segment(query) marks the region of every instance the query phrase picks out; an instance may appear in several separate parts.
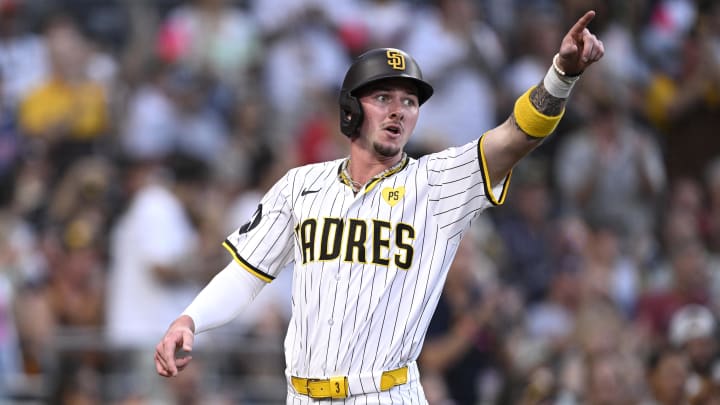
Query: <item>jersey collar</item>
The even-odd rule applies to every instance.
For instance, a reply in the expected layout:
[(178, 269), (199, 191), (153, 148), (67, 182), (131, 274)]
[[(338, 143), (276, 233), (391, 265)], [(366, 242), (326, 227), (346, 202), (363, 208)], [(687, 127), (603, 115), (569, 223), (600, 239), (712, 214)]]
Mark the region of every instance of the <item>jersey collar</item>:
[[(403, 152), (402, 158), (399, 162), (375, 176), (366, 183), (364, 187), (364, 193), (371, 191), (381, 180), (391, 176), (396, 173), (404, 169), (409, 164), (409, 160), (407, 153)], [(353, 186), (353, 181), (350, 176), (348, 170), (348, 166), (350, 158), (345, 158), (338, 168), (338, 177), (340, 181), (352, 189), (355, 190)]]

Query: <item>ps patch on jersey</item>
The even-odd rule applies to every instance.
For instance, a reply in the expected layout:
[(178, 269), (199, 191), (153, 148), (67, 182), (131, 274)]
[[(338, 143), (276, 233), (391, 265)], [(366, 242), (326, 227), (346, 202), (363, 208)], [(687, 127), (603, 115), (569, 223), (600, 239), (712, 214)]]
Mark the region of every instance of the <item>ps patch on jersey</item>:
[(405, 193), (405, 186), (400, 186), (396, 188), (387, 187), (382, 190), (382, 197), (391, 207), (397, 204), (403, 197)]

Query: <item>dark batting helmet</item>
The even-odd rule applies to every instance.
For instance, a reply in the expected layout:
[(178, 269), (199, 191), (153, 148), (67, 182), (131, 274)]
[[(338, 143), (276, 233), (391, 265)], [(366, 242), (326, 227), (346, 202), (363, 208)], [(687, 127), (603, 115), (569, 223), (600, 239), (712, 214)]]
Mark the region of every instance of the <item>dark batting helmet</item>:
[(432, 85), (423, 80), (421, 71), (416, 61), (408, 54), (401, 50), (393, 48), (379, 48), (368, 51), (359, 56), (346, 73), (342, 86), (339, 99), (341, 127), (342, 133), (349, 137), (354, 136), (363, 119), (363, 112), (360, 102), (356, 95), (358, 90), (367, 85), (387, 78), (403, 78), (411, 81), (417, 86), (419, 104), (421, 105), (430, 98), (433, 93)]

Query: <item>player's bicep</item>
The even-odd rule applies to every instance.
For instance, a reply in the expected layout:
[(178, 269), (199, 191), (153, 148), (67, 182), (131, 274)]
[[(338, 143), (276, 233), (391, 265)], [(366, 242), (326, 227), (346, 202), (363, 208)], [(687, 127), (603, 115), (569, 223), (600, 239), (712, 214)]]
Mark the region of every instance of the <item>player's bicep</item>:
[(280, 182), (269, 191), (261, 201), (252, 216), (223, 242), (223, 246), (230, 252), (236, 262), (244, 269), (266, 282), (272, 281), (279, 272), (292, 258), (291, 253), (294, 239), (293, 226), (293, 215), (286, 196), (283, 192), (283, 182)]
[(237, 262), (231, 262), (228, 266), (217, 274), (203, 289), (182, 314), (190, 316), (195, 326), (195, 334), (226, 324), (236, 318), (255, 298), (266, 284), (239, 268)]

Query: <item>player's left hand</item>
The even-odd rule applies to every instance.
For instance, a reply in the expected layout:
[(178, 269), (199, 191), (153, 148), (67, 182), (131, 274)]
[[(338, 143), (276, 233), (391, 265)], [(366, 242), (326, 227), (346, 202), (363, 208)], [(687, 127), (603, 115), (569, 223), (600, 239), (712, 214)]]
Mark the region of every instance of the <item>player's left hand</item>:
[(580, 74), (589, 66), (593, 63), (601, 59), (604, 54), (604, 45), (587, 27), (595, 16), (595, 11), (591, 10), (583, 15), (568, 32), (564, 37), (561, 44), (558, 63), (560, 68), (567, 74), (572, 76)]

